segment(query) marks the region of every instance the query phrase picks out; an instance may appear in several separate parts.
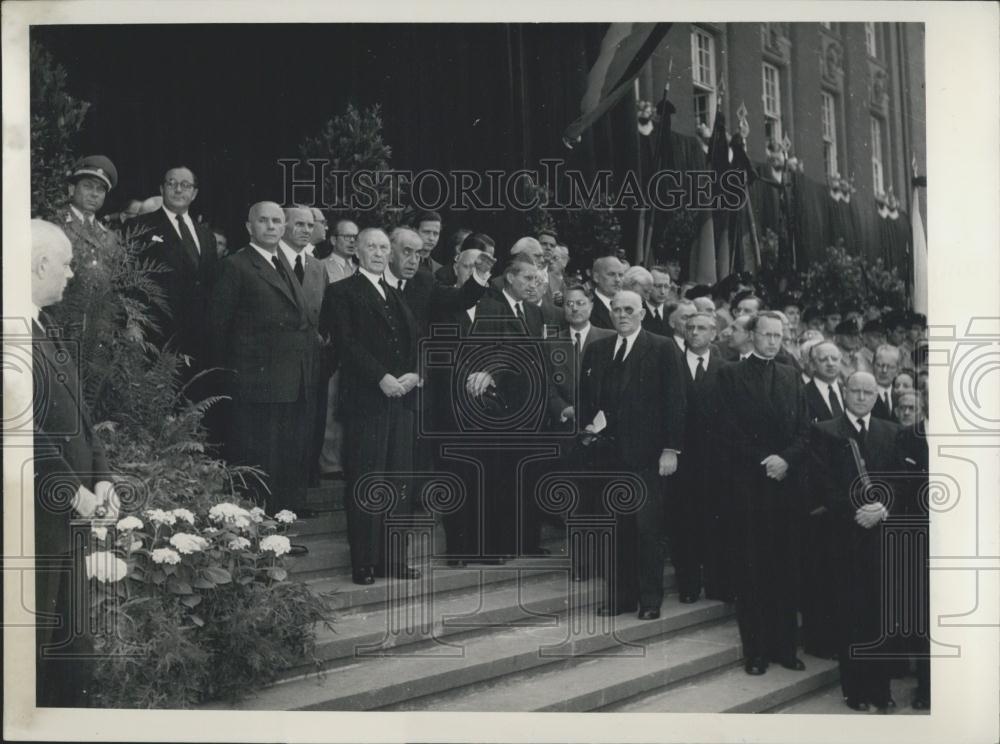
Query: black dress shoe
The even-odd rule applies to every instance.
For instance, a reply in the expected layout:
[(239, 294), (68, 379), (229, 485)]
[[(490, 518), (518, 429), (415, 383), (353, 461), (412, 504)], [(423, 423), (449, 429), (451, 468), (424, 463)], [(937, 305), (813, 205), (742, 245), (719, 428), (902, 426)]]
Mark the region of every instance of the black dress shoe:
[(680, 603), (691, 604), (697, 602), (699, 598), (699, 593), (681, 593), (678, 598)]
[(654, 620), (660, 618), (660, 612), (659, 608), (641, 608), (638, 614), (638, 619), (643, 620)]
[(290, 549), (288, 555), (295, 557), (303, 556), (308, 554), (309, 552), (308, 548), (304, 545), (298, 544), (291, 544)]
[(362, 567), (352, 572), (352, 579), (355, 584), (364, 585), (369, 585), (374, 584), (373, 567)]
[(927, 697), (917, 696), (912, 700), (911, 707), (915, 710), (930, 710), (930, 701)]
[(419, 579), (422, 575), (419, 569), (407, 566), (403, 564), (398, 564), (387, 567), (376, 567), (374, 571), (374, 576), (381, 578), (387, 578), (389, 577), (398, 579), (411, 580)]
[(843, 699), (846, 705), (853, 710), (860, 712), (866, 712), (870, 709), (868, 703), (857, 699), (848, 697)]
[(891, 696), (886, 700), (875, 704), (878, 714), (887, 714), (895, 710), (897, 706), (893, 698)]
[(764, 674), (767, 670), (768, 664), (767, 660), (763, 657), (749, 657), (745, 663), (745, 670), (747, 674), (756, 676)]
[(804, 671), (806, 668), (803, 662), (797, 657), (793, 656), (788, 658), (780, 659), (775, 660), (779, 665), (787, 669), (795, 671)]

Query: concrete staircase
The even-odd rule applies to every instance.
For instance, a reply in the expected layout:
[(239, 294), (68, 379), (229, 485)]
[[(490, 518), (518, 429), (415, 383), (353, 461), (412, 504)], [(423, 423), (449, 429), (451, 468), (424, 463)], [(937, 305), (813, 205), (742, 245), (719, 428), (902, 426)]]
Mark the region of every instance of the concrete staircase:
[[(378, 580), (365, 588), (351, 583), (340, 483), (312, 491), (311, 506), (323, 514), (297, 523), (292, 541), (309, 545), (310, 555), (290, 560), (292, 574), (317, 591), (334, 593), (335, 631), (319, 630), (317, 643), (320, 673), (312, 665), (284, 670), (277, 683), (237, 705), (210, 704), (205, 709), (284, 710), (485, 711), (763, 712), (794, 704), (809, 696), (826, 694), (837, 681), (836, 663), (803, 656), (808, 670), (796, 673), (775, 667), (762, 677), (748, 677), (743, 671), (733, 607), (713, 600), (681, 605), (676, 599), (672, 569), (664, 571), (666, 597), (658, 621), (639, 621), (634, 614), (602, 619), (593, 613), (602, 582), (569, 582), (563, 539), (554, 530), (547, 534), (551, 557), (515, 560), (502, 566), (449, 567), (429, 549), (411, 556), (411, 562), (424, 570), (420, 581)], [(436, 527), (434, 545), (443, 545), (443, 531)]]

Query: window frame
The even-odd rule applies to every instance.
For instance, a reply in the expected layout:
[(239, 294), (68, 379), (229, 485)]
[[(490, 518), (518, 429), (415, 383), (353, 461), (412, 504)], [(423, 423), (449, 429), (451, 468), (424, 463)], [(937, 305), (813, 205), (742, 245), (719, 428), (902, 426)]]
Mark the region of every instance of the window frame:
[(870, 138), (873, 186), (873, 191), (878, 198), (886, 194), (885, 185), (885, 130), (884, 121), (874, 114), (870, 114)]
[(832, 178), (839, 175), (838, 120), (838, 103), (836, 95), (824, 90), (821, 94), (821, 121), (824, 163), (827, 177)]
[[(691, 25), (691, 61), (693, 97), (693, 106), (696, 129), (702, 122), (700, 116), (698, 100), (704, 98), (707, 110), (705, 114), (705, 123), (710, 129), (714, 124), (714, 119), (717, 106), (718, 94), (716, 55), (716, 39), (714, 34), (704, 28)], [(702, 38), (707, 42), (706, 49), (697, 42)], [(707, 57), (707, 66), (703, 64), (702, 53)], [(703, 77), (710, 78), (705, 81)], [(705, 75), (700, 74), (705, 70)]]
[(878, 29), (875, 22), (864, 22), (865, 36), (865, 43), (868, 56), (875, 59), (878, 59), (879, 50)]
[[(764, 116), (765, 133), (767, 133), (770, 123), (772, 132), (765, 140), (773, 140), (778, 143), (782, 141), (783, 127), (781, 80), (781, 68), (765, 60), (762, 64), (762, 105)], [(768, 82), (768, 70), (773, 71), (773, 96), (769, 96), (773, 103), (773, 108), (769, 107)]]

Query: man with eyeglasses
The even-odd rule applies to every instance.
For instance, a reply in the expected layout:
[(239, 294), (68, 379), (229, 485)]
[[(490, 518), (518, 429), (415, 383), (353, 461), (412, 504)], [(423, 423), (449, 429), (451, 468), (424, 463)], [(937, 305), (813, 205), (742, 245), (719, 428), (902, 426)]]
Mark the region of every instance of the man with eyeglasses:
[(744, 360), (724, 368), (719, 373), (727, 440), (732, 444), (731, 507), (737, 530), (737, 612), (747, 674), (764, 674), (772, 660), (793, 671), (805, 668), (796, 655), (796, 573), (798, 557), (796, 523), (800, 509), (796, 470), (803, 465), (809, 424), (805, 393), (798, 370), (774, 361), (783, 341), (783, 322), (776, 313), (765, 311), (744, 321), (752, 340), (752, 353)]
[[(890, 664), (877, 656), (863, 658), (856, 655), (853, 646), (876, 644), (882, 635), (883, 599), (883, 548), (880, 525), (889, 515), (895, 484), (884, 475), (896, 471), (898, 462), (896, 443), (899, 427), (894, 423), (880, 420), (872, 414), (877, 392), (876, 379), (868, 372), (855, 372), (846, 380), (844, 394), (846, 410), (837, 417), (813, 425), (810, 442), (812, 485), (820, 491), (822, 501), (829, 513), (836, 568), (833, 585), (838, 610), (836, 634), (841, 687), (846, 705), (855, 710), (867, 710), (871, 704), (883, 713), (896, 706), (890, 694)], [(878, 487), (872, 488), (873, 477), (878, 477)], [(893, 649), (883, 648), (883, 654)]]
[(639, 620), (659, 619), (664, 592), (663, 575), (665, 556), (663, 540), (663, 511), (664, 489), (675, 485), (662, 479), (676, 472), (684, 436), (686, 389), (680, 358), (670, 340), (643, 330), (641, 324), (645, 313), (640, 295), (623, 289), (614, 296), (611, 307), (617, 334), (590, 343), (581, 363), (580, 421), (585, 431), (600, 437), (603, 443), (594, 456), (594, 467), (603, 471), (628, 473), (637, 477), (636, 490), (627, 504), (610, 505), (615, 527), (610, 555), (597, 564), (611, 567), (607, 575), (604, 602), (596, 611), (600, 616), (614, 616), (638, 610)]
[(163, 289), (170, 314), (155, 314), (161, 332), (151, 340), (161, 343), (171, 340), (178, 351), (193, 358), (194, 363), (187, 368), (191, 374), (203, 368), (207, 327), (205, 321), (209, 298), (220, 266), (215, 235), (209, 227), (191, 218), (190, 208), (198, 195), (197, 179), (191, 169), (183, 165), (168, 168), (159, 187), (163, 202), (161, 209), (137, 217), (135, 221), (140, 228), (147, 231), (140, 236), (146, 245), (142, 256), (166, 267), (167, 271), (151, 276)]
[(893, 411), (892, 390), (892, 384), (900, 370), (901, 352), (898, 347), (890, 345), (881, 345), (874, 354), (874, 374), (877, 386), (877, 395), (872, 414), (878, 418), (889, 421), (896, 421)]

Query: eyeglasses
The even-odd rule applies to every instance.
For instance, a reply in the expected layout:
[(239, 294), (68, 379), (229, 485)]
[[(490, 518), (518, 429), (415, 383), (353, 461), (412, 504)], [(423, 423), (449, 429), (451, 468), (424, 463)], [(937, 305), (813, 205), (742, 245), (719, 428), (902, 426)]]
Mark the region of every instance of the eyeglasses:
[(180, 182), (173, 180), (164, 181), (164, 185), (169, 189), (188, 191), (195, 189), (195, 184), (187, 181)]
[(351, 241), (355, 241), (359, 235), (355, 234), (345, 234), (337, 233), (336, 236), (343, 239)]

